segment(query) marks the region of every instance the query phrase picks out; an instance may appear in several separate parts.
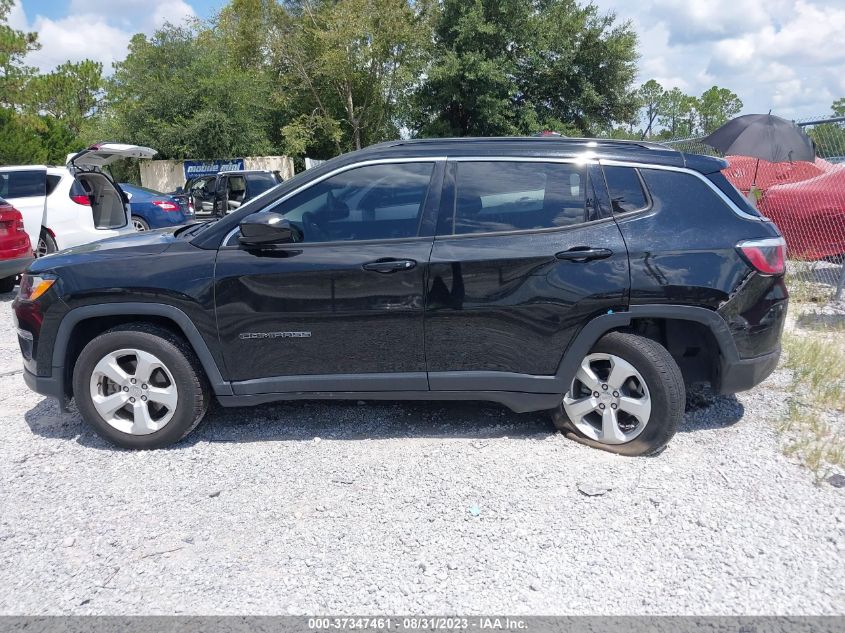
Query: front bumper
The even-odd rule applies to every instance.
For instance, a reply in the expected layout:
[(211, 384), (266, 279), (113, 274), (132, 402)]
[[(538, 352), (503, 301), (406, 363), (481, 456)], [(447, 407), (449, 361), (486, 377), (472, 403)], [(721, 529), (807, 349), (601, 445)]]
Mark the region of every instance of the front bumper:
[(722, 356), (719, 392), (723, 394), (730, 394), (750, 389), (764, 381), (776, 368), (781, 354), (781, 349), (779, 345), (775, 351), (757, 357), (732, 361), (726, 361)]
[(64, 386), (61, 380), (55, 376), (38, 376), (24, 368), (23, 375), (24, 381), (28, 388), (35, 392), (45, 396), (54, 398), (58, 400), (60, 410), (63, 412), (67, 411), (67, 398), (64, 391)]

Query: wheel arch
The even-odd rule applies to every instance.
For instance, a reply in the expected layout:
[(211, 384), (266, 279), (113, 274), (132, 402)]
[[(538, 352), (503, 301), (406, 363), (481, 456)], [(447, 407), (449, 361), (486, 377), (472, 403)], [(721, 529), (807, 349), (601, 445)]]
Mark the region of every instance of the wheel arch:
[[(672, 351), (665, 337), (667, 324), (695, 324), (699, 327), (689, 330), (699, 336), (711, 337), (718, 350), (704, 349), (714, 357), (702, 357), (701, 363), (708, 364), (709, 380), (715, 384), (719, 381), (719, 369), (722, 360), (732, 363), (739, 362), (739, 355), (726, 321), (716, 312), (707, 308), (695, 306), (649, 304), (632, 306), (626, 311), (612, 312), (595, 317), (584, 326), (569, 345), (561, 361), (556, 377), (562, 385), (569, 386), (581, 361), (604, 335), (613, 331), (629, 331), (654, 338)], [(702, 369), (679, 362), (686, 379), (700, 378)], [(648, 334), (643, 326), (649, 323), (663, 325), (663, 337)]]
[(123, 323), (149, 322), (167, 328), (184, 337), (199, 359), (211, 387), (216, 395), (232, 395), (231, 386), (223, 378), (218, 365), (207, 344), (190, 318), (179, 308), (167, 304), (122, 302), (107, 304), (99, 304), (77, 307), (66, 313), (59, 326), (52, 352), (52, 374), (62, 379), (65, 394), (70, 383), (67, 372), (71, 372), (80, 351), (93, 337), (115, 325)]

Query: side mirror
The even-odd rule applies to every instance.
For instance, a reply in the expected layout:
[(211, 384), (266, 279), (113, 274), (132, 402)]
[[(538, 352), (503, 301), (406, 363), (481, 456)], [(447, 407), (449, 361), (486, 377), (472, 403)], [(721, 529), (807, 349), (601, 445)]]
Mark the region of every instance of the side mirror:
[(181, 186), (177, 186), (175, 190), (175, 193), (180, 194), (184, 192), (184, 188)]
[(240, 244), (247, 247), (261, 247), (292, 243), (301, 242), (303, 237), (301, 231), (280, 214), (270, 211), (254, 213), (240, 223), (241, 235), (239, 239)]

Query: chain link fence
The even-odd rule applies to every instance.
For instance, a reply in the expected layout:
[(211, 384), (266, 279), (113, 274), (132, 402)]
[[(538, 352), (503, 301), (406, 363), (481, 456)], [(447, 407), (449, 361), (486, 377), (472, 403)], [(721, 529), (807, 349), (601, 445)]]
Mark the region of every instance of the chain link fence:
[[(788, 256), (787, 271), (790, 292), (796, 299), (820, 302), (845, 299), (845, 117), (828, 117), (795, 121), (815, 142), (817, 154), (816, 162), (774, 163), (741, 156), (727, 156), (730, 166), (724, 170), (726, 177), (766, 216), (773, 220), (786, 239)], [(717, 151), (701, 142), (699, 137), (666, 140), (668, 145), (683, 152), (720, 156)]]

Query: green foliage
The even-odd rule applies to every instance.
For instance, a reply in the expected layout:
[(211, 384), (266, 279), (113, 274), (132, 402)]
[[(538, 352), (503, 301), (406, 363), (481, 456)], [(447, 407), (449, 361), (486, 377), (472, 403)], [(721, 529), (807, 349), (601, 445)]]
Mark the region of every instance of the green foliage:
[[(845, 156), (845, 123), (840, 122), (838, 123), (826, 123), (814, 126), (808, 130), (808, 134), (815, 144), (817, 155), (824, 158), (836, 156)], [(845, 98), (841, 98), (833, 102), (831, 108), (834, 116), (845, 116)]]
[(742, 102), (736, 94), (725, 88), (713, 86), (698, 97), (687, 95), (676, 87), (666, 92), (659, 83), (652, 79), (647, 81), (638, 89), (637, 94), (641, 111), (640, 115), (645, 124), (644, 137), (666, 139), (708, 134), (738, 114), (742, 108)]
[(102, 64), (88, 60), (77, 63), (66, 62), (47, 74), (33, 77), (28, 84), (30, 106), (39, 112), (44, 113), (61, 121), (76, 135), (80, 132), (85, 120), (96, 114), (99, 101), (102, 97)]
[(284, 2), (275, 16), (275, 27), (270, 46), (279, 79), (280, 98), (290, 116), (282, 131), (288, 153), (296, 153), (308, 148), (318, 156), (330, 155), (399, 136), (399, 104), (403, 102), (422, 69), (428, 36), (428, 5), (424, 2), (404, 0), (300, 0)]
[(24, 60), (27, 53), (40, 48), (36, 33), (27, 33), (13, 29), (7, 25), (8, 16), (14, 0), (0, 0), (0, 106), (9, 107), (17, 106), (23, 102), (23, 95), (27, 80), (35, 74), (35, 69), (25, 65)]
[(654, 125), (658, 118), (661, 112), (665, 111), (667, 98), (664, 88), (654, 79), (650, 79), (643, 84), (637, 91), (637, 97), (641, 108), (643, 108), (646, 125), (644, 133), (644, 137), (649, 138), (652, 136)]
[(741, 111), (743, 104), (737, 95), (726, 88), (721, 88), (713, 86), (702, 94), (697, 104), (699, 118), (700, 132), (704, 134), (709, 134), (735, 116)]
[(425, 79), (415, 91), (409, 123), (422, 136), (505, 135), (533, 133), (541, 129), (553, 129), (569, 134), (593, 134), (617, 121), (626, 121), (634, 113), (636, 101), (631, 87), (635, 74), (636, 36), (629, 23), (616, 24), (615, 14), (600, 15), (596, 6), (590, 3), (582, 7), (574, 0), (442, 0), (435, 17), (433, 58)]
[(215, 29), (197, 24), (194, 29), (167, 25), (150, 37), (139, 34), (132, 38), (126, 59), (115, 65), (115, 72), (107, 86), (108, 115), (100, 124), (101, 135), (156, 148), (161, 158), (220, 157), (265, 154), (272, 150), (269, 95), (272, 91), (268, 73), (234, 65), (225, 41)]

